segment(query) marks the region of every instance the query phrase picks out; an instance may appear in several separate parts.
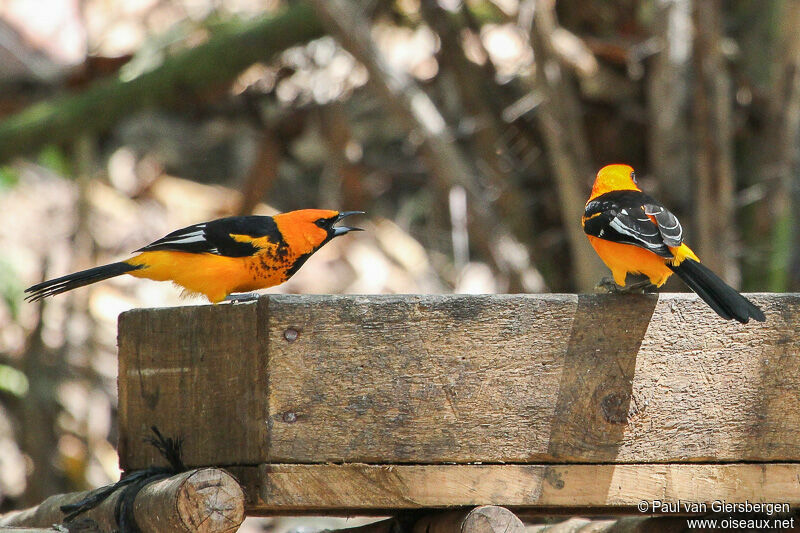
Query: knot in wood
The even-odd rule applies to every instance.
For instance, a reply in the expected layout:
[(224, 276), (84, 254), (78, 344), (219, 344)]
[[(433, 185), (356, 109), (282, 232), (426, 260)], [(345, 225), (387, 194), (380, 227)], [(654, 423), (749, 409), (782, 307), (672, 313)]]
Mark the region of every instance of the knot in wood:
[(602, 398), (600, 405), (603, 416), (606, 421), (612, 424), (623, 424), (627, 423), (628, 415), (628, 411), (629, 397), (623, 395), (615, 392), (612, 392)]
[(544, 480), (548, 482), (553, 488), (560, 490), (564, 488), (565, 484), (561, 474), (550, 466), (545, 471), (544, 476)]

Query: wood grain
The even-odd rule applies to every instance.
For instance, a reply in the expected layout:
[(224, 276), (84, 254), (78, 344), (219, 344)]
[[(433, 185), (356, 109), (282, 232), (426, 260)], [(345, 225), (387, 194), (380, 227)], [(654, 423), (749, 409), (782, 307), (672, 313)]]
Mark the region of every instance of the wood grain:
[(233, 468), (247, 495), (247, 514), (359, 513), (381, 515), (393, 510), (485, 505), (489, 504), (518, 509), (533, 508), (551, 512), (560, 508), (571, 508), (575, 514), (587, 508), (635, 512), (639, 501), (685, 502), (742, 501), (800, 504), (800, 464), (781, 463), (777, 464), (683, 464), (557, 465), (266, 465)]
[(241, 486), (231, 475), (221, 469), (206, 468), (183, 473), (155, 483), (148, 487), (147, 498), (137, 497), (134, 506), (134, 514), (138, 525), (143, 532), (149, 531), (158, 532), (164, 531), (194, 533), (228, 533), (237, 531), (244, 518), (244, 496)]
[[(592, 463), (791, 461), (800, 457), (800, 357), (800, 295), (753, 295), (767, 313), (767, 322), (742, 325), (720, 319), (693, 294), (649, 295), (319, 296), (276, 295), (261, 298), (256, 305), (210, 306), (134, 311), (120, 316), (120, 361), (121, 464), (137, 469), (159, 461), (154, 451), (139, 444), (154, 423), (165, 435), (185, 437), (184, 457), (189, 465), (253, 465), (263, 463)], [(609, 485), (611, 478), (597, 478), (594, 484)]]
[[(119, 413), (121, 430), (118, 448), (122, 467), (126, 469), (146, 467), (155, 462), (165, 463), (157, 450), (143, 441), (152, 435), (150, 427), (155, 426), (167, 437), (185, 438), (184, 459), (188, 465), (219, 465), (222, 457), (228, 456), (227, 464), (260, 462), (265, 457), (267, 433), (263, 414), (266, 410), (265, 377), (266, 368), (261, 359), (262, 348), (258, 342), (259, 323), (255, 304), (230, 306), (208, 306), (139, 310), (123, 313), (119, 320), (118, 340), (119, 350)], [(135, 464), (128, 461), (136, 456)], [(235, 449), (235, 458), (229, 453)]]

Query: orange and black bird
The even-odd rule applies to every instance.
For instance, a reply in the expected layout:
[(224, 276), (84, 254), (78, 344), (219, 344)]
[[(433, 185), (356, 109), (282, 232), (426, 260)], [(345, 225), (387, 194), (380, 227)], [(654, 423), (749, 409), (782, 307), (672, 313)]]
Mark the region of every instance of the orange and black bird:
[(747, 323), (751, 317), (758, 321), (766, 320), (763, 311), (739, 293), (701, 263), (697, 256), (683, 241), (683, 230), (677, 218), (660, 203), (639, 190), (633, 168), (623, 164), (614, 164), (603, 167), (598, 173), (582, 218), (582, 225), (593, 248), (611, 271), (615, 282), (624, 288), (627, 273), (647, 275), (651, 283), (660, 288), (674, 272), (721, 317)]
[(202, 294), (212, 303), (223, 301), (231, 294), (267, 288), (284, 282), (294, 275), (310, 256), (333, 238), (361, 228), (334, 225), (343, 218), (364, 212), (358, 211), (339, 212), (330, 210), (304, 209), (271, 216), (244, 216), (228, 217), (189, 226), (171, 233), (138, 250), (138, 254), (127, 260), (93, 268), (40, 283), (26, 289), (27, 300), (34, 301), (123, 274), (159, 281), (170, 281), (182, 287), (186, 294)]

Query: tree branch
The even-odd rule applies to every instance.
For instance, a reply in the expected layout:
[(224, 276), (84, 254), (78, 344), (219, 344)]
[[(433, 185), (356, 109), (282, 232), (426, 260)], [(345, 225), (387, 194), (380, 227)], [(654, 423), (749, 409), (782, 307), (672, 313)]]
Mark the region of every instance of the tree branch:
[(540, 131), (545, 142), (555, 176), (562, 216), (573, 264), (573, 279), (580, 290), (590, 290), (602, 276), (603, 270), (600, 261), (588, 245), (580, 224), (585, 199), (588, 195), (588, 183), (593, 174), (587, 137), (583, 127), (583, 118), (577, 91), (569, 72), (561, 65), (552, 45), (553, 34), (558, 28), (554, 0), (533, 0), (535, 8), (530, 37), (536, 63), (536, 90), (541, 92), (544, 97), (536, 113)]
[(736, 284), (738, 273), (733, 262), (731, 253), (734, 238), (732, 225), (734, 186), (733, 142), (732, 137), (730, 79), (720, 46), (722, 37), (722, 6), (718, 0), (695, 3), (693, 16), (695, 29), (694, 52), (693, 111), (695, 143), (694, 166), (696, 176), (694, 200), (695, 228), (694, 232), (697, 252), (708, 267), (717, 272), (730, 283)]
[(63, 142), (75, 138), (79, 133), (104, 130), (124, 116), (144, 107), (168, 105), (185, 99), (187, 94), (218, 86), (230, 81), (251, 64), (271, 58), (276, 52), (321, 36), (322, 29), (310, 7), (304, 3), (295, 3), (280, 14), (263, 18), (225, 30), (211, 37), (207, 42), (166, 59), (162, 65), (131, 80), (124, 81), (116, 77), (100, 80), (81, 93), (66, 95), (35, 104), (0, 123), (0, 162), (33, 151), (47, 144)]
[(459, 184), (468, 192), (471, 210), (470, 235), (497, 269), (512, 277), (512, 287), (521, 286), (519, 279), (528, 265), (522, 268), (510, 262), (501, 249), (503, 242), (517, 242), (496, 212), (496, 206), (486, 199), (473, 169), (455, 145), (453, 136), (444, 119), (427, 94), (405, 73), (390, 67), (372, 42), (368, 23), (354, 3), (347, 0), (311, 0), (325, 25), (347, 51), (363, 64), (370, 74), (370, 82), (389, 110), (393, 112), (409, 134), (413, 133), (421, 139), (421, 157), (428, 166), (441, 197), (446, 198), (450, 188)]

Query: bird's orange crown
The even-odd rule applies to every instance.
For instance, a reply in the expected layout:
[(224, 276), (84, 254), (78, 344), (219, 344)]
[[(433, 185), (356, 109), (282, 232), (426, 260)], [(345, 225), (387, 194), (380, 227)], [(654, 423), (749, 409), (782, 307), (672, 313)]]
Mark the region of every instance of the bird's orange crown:
[(590, 201), (598, 196), (611, 191), (622, 190), (640, 190), (637, 184), (633, 168), (625, 164), (612, 164), (603, 167), (598, 172), (589, 199)]

